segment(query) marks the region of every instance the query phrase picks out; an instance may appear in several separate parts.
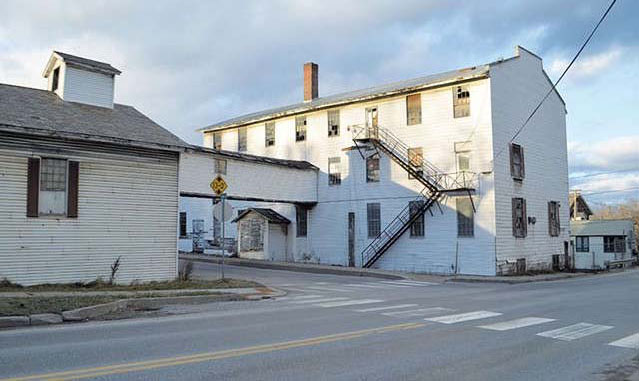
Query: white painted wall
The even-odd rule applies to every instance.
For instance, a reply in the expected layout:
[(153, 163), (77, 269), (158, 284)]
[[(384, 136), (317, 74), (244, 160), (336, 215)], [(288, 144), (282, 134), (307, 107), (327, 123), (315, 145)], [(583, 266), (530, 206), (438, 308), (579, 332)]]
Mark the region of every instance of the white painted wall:
[(60, 96), (66, 101), (83, 103), (102, 107), (113, 108), (114, 98), (114, 76), (81, 69), (65, 64), (63, 70), (61, 70), (61, 78), (60, 86), (64, 88)]
[[(78, 218), (26, 218), (27, 158), (43, 154), (36, 148), (20, 151), (4, 147), (0, 140), (0, 254), (0, 277), (25, 285), (64, 282), (88, 282), (100, 277), (108, 281), (111, 265), (119, 255), (122, 259), (117, 281), (125, 284), (132, 281), (171, 280), (176, 276), (177, 256), (177, 175), (178, 159), (165, 154), (129, 156), (122, 150), (118, 153), (109, 154), (93, 152), (81, 144), (63, 147), (68, 159), (79, 161), (79, 203)], [(42, 143), (50, 152), (53, 146)], [(34, 138), (29, 141), (35, 145), (38, 141)]]

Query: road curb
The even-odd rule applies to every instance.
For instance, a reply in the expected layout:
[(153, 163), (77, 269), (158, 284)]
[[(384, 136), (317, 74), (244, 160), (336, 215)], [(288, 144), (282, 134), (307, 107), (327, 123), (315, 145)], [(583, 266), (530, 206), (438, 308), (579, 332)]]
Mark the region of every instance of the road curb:
[[(338, 275), (351, 276), (362, 276), (373, 277), (392, 280), (400, 280), (407, 279), (407, 277), (399, 274), (393, 274), (358, 268), (350, 268), (338, 266), (333, 266), (329, 267), (320, 265), (308, 264), (285, 263), (264, 261), (242, 259), (238, 258), (225, 258), (225, 264), (236, 266), (251, 267), (256, 268), (288, 271), (309, 273)], [(221, 263), (221, 257), (205, 257), (189, 255), (180, 255), (180, 259), (201, 262), (215, 263), (217, 264)]]

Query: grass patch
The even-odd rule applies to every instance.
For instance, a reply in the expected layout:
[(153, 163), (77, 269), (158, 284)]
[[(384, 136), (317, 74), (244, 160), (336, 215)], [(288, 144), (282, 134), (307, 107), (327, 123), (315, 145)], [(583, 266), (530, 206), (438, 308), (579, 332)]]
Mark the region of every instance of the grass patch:
[(209, 280), (197, 280), (179, 281), (179, 280), (160, 282), (136, 283), (125, 285), (110, 284), (100, 280), (84, 283), (48, 284), (44, 284), (29, 286), (23, 286), (9, 282), (6, 280), (0, 281), (0, 292), (44, 292), (48, 291), (65, 292), (100, 291), (142, 291), (165, 290), (196, 289), (217, 289), (234, 288), (261, 287), (262, 285), (255, 282), (243, 280), (226, 278), (228, 279)]
[(0, 298), (0, 316), (28, 315), (42, 313), (61, 313), (65, 311), (95, 305), (111, 302), (122, 298), (114, 296), (76, 296), (74, 297), (34, 297), (12, 298)]

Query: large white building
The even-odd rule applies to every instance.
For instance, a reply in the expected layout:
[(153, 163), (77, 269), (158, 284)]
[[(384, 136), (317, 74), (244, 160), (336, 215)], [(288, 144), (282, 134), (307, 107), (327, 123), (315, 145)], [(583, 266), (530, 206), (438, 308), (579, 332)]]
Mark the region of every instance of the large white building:
[[(304, 65), (304, 101), (297, 104), (245, 115), (202, 128), (205, 146), (216, 150), (233, 151), (272, 158), (307, 162), (318, 168), (315, 190), (301, 184), (291, 203), (234, 201), (234, 206), (281, 207), (277, 212), (290, 221), (287, 239), (299, 243), (290, 246), (289, 260), (421, 272), (493, 275), (547, 269), (568, 257), (568, 177), (564, 102), (555, 90), (551, 93), (523, 130), (518, 131), (533, 110), (553, 87), (544, 69), (541, 58), (521, 47), (517, 47), (515, 56), (487, 64), (327, 97), (318, 97), (318, 67), (311, 63)], [(280, 183), (277, 177), (269, 177), (248, 183), (255, 190), (275, 187), (288, 192), (298, 184)]]

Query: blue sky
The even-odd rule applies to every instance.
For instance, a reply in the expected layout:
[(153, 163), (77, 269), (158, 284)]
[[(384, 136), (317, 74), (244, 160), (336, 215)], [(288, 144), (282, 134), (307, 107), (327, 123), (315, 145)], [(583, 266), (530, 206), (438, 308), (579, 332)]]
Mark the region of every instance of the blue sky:
[[(517, 43), (539, 54), (550, 77), (556, 79), (608, 5), (608, 0), (466, 1), (409, 0), (405, 1), (232, 1), (6, 1), (0, 2), (0, 82), (43, 88), (42, 69), (52, 49), (109, 62), (123, 71), (116, 84), (116, 102), (131, 104), (190, 143), (202, 142), (195, 129), (236, 115), (296, 102), (302, 97), (301, 66), (304, 61), (320, 63), (320, 96), (487, 62), (512, 55)], [(559, 88), (568, 106), (567, 116), (571, 185), (591, 194), (592, 203), (613, 203), (626, 198), (639, 198), (639, 117), (635, 113), (639, 82), (639, 31), (636, 25), (639, 8), (637, 0), (619, 0), (606, 21)], [(633, 189), (625, 192), (610, 192), (621, 189)]]

